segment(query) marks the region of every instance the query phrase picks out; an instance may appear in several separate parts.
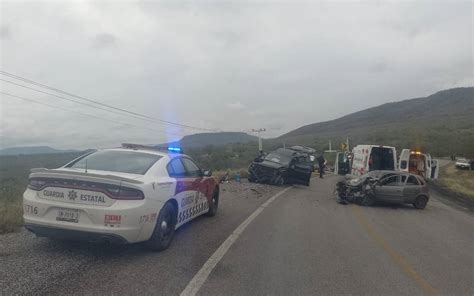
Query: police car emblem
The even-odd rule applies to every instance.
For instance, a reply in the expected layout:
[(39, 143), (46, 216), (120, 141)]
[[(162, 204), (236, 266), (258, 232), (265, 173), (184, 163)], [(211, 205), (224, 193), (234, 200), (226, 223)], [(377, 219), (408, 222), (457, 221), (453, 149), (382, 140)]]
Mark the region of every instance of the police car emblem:
[(76, 192), (73, 190), (68, 192), (68, 196), (69, 200), (75, 201), (77, 197), (77, 192)]

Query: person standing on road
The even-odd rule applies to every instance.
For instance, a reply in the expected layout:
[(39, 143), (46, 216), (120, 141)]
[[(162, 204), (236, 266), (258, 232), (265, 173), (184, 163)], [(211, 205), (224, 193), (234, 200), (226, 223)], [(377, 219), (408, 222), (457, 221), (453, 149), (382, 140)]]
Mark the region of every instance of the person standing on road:
[(323, 178), (324, 170), (326, 162), (326, 161), (323, 155), (322, 154), (317, 158), (319, 167), (320, 178)]

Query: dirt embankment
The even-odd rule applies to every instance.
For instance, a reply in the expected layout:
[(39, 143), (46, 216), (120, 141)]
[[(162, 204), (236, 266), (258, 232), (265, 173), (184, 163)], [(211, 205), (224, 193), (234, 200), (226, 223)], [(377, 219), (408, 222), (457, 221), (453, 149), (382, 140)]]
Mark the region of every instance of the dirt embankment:
[(440, 193), (443, 197), (453, 202), (474, 212), (474, 171), (470, 170), (461, 170), (456, 168), (453, 162), (451, 162), (441, 167), (440, 172), (439, 179), (430, 183), (432, 189)]

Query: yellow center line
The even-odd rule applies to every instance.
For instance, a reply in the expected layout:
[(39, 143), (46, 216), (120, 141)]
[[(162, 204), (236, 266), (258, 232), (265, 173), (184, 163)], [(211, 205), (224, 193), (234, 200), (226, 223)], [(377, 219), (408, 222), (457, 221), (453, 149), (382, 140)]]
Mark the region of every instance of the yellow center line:
[(399, 253), (392, 248), (389, 244), (375, 229), (369, 222), (363, 213), (361, 209), (357, 206), (351, 206), (352, 209), (359, 224), (366, 230), (370, 238), (380, 245), (389, 255), (396, 264), (410, 277), (423, 289), (425, 295), (441, 295), (438, 291), (419, 274), (418, 274), (406, 259)]

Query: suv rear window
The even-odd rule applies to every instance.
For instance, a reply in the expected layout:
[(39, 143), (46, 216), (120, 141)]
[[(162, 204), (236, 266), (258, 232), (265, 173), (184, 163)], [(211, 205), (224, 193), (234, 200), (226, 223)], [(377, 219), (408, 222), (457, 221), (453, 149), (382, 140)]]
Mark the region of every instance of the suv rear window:
[(127, 151), (119, 151), (106, 150), (102, 151), (98, 151), (90, 154), (67, 166), (69, 168), (85, 169), (87, 164), (87, 170), (95, 170), (115, 172), (137, 174), (143, 175), (162, 157), (158, 155), (146, 153)]

